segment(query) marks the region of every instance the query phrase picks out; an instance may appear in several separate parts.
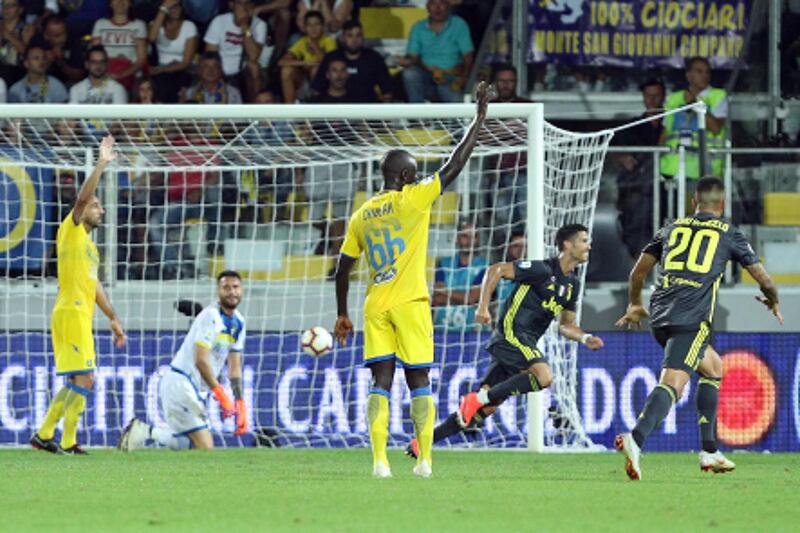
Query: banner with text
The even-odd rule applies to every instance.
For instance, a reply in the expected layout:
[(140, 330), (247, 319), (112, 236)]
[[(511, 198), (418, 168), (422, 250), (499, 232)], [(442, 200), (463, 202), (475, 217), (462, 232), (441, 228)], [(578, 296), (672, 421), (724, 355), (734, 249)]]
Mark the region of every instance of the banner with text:
[(529, 42), (528, 61), (582, 65), (646, 68), (663, 67), (683, 68), (687, 59), (697, 55), (710, 59), (713, 68), (732, 69), (742, 53), (752, 5), (752, 0), (629, 0), (617, 1), (595, 0), (529, 0)]
[[(244, 355), (244, 389), (251, 422), (260, 438), (281, 446), (368, 446), (365, 412), (371, 372), (361, 365), (362, 336), (357, 336), (355, 345), (315, 359), (301, 353), (297, 334), (249, 334)], [(722, 334), (716, 336), (715, 345), (723, 358), (725, 373), (720, 392), (718, 434), (722, 449), (800, 451), (800, 334)], [(657, 381), (663, 352), (647, 333), (601, 333), (607, 347), (594, 353), (581, 347), (579, 352), (576, 401), (589, 436), (597, 443), (611, 448), (615, 433), (631, 430), (648, 394)], [(96, 383), (83, 421), (79, 441), (92, 445), (115, 445), (122, 428), (134, 415), (158, 425), (164, 424), (158, 404), (158, 385), (183, 335), (149, 333), (133, 334), (124, 353), (113, 349), (108, 335), (100, 334), (97, 344), (99, 356)], [(55, 376), (49, 338), (41, 333), (12, 333), (0, 337), (0, 444), (25, 445), (43, 418), (53, 391), (60, 387), (61, 379)], [(460, 396), (477, 384), (489, 364), (488, 354), (482, 348), (489, 336), (475, 334), (436, 335), (437, 363), (431, 374), (439, 421), (457, 408)], [(649, 436), (647, 450), (696, 450), (699, 446), (694, 379), (666, 420)], [(524, 446), (526, 429), (525, 403), (514, 397), (489, 418), (483, 431), (450, 441), (457, 446), (472, 443), (497, 447)], [(410, 397), (400, 371), (392, 388), (390, 428), (392, 446), (404, 446), (413, 434), (409, 411)], [(253, 445), (253, 436), (240, 440), (232, 436), (233, 421), (221, 421), (216, 401), (209, 401), (209, 421), (220, 445)], [(547, 420), (545, 432), (553, 423)]]

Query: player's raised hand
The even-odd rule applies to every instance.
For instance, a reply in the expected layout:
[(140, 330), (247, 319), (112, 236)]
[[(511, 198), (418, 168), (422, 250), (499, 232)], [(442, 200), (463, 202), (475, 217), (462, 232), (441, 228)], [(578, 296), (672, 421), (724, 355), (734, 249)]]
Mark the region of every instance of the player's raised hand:
[(340, 345), (345, 346), (347, 345), (347, 337), (353, 333), (354, 328), (352, 323), (348, 316), (338, 316), (336, 322), (334, 329), (334, 335)]
[(478, 116), (481, 120), (485, 118), (488, 110), (488, 103), (491, 97), (492, 90), (490, 85), (483, 81), (478, 83), (476, 90), (477, 110)]
[(247, 416), (246, 406), (244, 400), (240, 398), (235, 401), (236, 430), (233, 435), (240, 436), (246, 433), (248, 429), (248, 425)]
[(230, 398), (220, 384), (218, 384), (211, 390), (215, 398), (219, 403), (222, 411), (222, 419), (231, 417), (236, 413), (234, 405)]
[(117, 318), (111, 321), (111, 327), (114, 339), (114, 345), (118, 348), (124, 348), (127, 338), (121, 324)]
[(779, 322), (780, 326), (784, 324), (784, 319), (782, 314), (778, 303), (770, 300), (762, 295), (756, 295), (755, 297), (757, 301), (761, 302), (763, 304), (769, 309)]
[(108, 135), (101, 140), (99, 155), (99, 160), (107, 163), (112, 161), (117, 158), (117, 154), (113, 149), (115, 141), (112, 135)]
[(491, 325), (492, 321), (492, 317), (490, 312), (489, 312), (488, 308), (483, 308), (479, 307), (476, 311), (475, 319), (477, 323), (485, 325)]
[(636, 329), (640, 328), (642, 319), (648, 317), (649, 315), (648, 311), (641, 305), (632, 305), (632, 304), (627, 307), (626, 313), (615, 323), (615, 326), (620, 328), (625, 327), (629, 329), (632, 327)]

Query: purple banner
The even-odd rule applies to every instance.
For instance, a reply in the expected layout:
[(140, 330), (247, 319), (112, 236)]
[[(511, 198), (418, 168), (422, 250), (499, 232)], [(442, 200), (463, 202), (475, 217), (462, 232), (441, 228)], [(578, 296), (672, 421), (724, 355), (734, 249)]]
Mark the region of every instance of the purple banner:
[(529, 0), (528, 24), (529, 28), (528, 61), (580, 65), (644, 68), (663, 67), (683, 68), (686, 60), (694, 56), (707, 57), (715, 69), (732, 69), (742, 53), (751, 11), (751, 0), (637, 0), (615, 1), (575, 0)]

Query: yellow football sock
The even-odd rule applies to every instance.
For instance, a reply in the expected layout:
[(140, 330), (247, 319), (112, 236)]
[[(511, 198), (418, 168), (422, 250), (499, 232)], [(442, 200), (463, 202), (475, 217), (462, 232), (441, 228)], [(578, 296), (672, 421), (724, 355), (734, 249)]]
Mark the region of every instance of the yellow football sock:
[(389, 392), (385, 390), (374, 387), (370, 390), (367, 403), (367, 412), (370, 437), (373, 454), (374, 465), (377, 461), (383, 461), (388, 467), (389, 463), (386, 453), (386, 449), (388, 436), (389, 412)]
[(432, 450), (435, 415), (435, 409), (430, 387), (416, 389), (411, 391), (412, 398), (411, 403), (411, 415), (419, 448), (418, 463), (426, 459), (431, 465), (432, 461)]
[(49, 440), (53, 438), (56, 426), (60, 420), (64, 415), (65, 407), (65, 401), (69, 392), (68, 387), (63, 387), (52, 399), (49, 407), (43, 422), (37, 433), (44, 440)]
[(60, 444), (63, 449), (68, 449), (75, 446), (77, 438), (77, 427), (81, 416), (86, 406), (86, 401), (90, 390), (68, 383), (67, 387), (69, 390), (65, 403), (64, 426)]

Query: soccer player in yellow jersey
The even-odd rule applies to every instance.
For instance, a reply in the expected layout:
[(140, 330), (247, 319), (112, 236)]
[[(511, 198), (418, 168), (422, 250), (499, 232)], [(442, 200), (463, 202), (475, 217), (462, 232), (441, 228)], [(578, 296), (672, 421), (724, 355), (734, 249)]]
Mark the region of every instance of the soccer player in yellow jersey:
[(398, 149), (387, 152), (380, 163), (384, 181), (381, 192), (369, 200), (352, 215), (342, 247), (335, 279), (338, 316), (335, 327), (335, 337), (343, 346), (354, 329), (348, 314), (347, 298), (350, 271), (363, 251), (369, 264), (370, 278), (364, 309), (364, 363), (371, 369), (373, 380), (368, 398), (367, 413), (373, 456), (373, 474), (377, 477), (391, 477), (391, 472), (386, 453), (389, 416), (388, 401), (397, 360), (404, 368), (407, 383), (411, 392), (411, 416), (420, 450), (414, 474), (423, 477), (431, 476), (431, 452), (435, 411), (428, 374), (433, 362), (433, 333), (428, 286), (425, 272), (431, 207), (444, 190), (459, 174), (468, 161), (487, 113), (489, 94), (488, 86), (482, 82), (477, 87), (477, 115), (446, 163), (432, 176), (417, 180), (417, 163), (408, 151)]
[[(41, 426), (31, 439), (31, 446), (53, 453), (82, 454), (86, 453), (76, 442), (77, 426), (93, 384), (96, 365), (92, 326), (94, 307), (96, 302), (110, 321), (116, 347), (124, 346), (126, 336), (98, 278), (99, 256), (98, 251), (90, 236), (90, 232), (101, 224), (104, 210), (94, 192), (106, 166), (116, 158), (113, 137), (107, 136), (102, 140), (96, 167), (81, 187), (73, 209), (60, 224), (56, 239), (59, 289), (51, 321), (52, 338), (57, 374), (67, 377), (67, 384), (54, 396)], [(56, 426), (63, 416), (64, 422), (60, 445), (53, 439)]]

